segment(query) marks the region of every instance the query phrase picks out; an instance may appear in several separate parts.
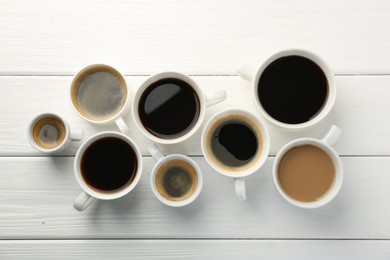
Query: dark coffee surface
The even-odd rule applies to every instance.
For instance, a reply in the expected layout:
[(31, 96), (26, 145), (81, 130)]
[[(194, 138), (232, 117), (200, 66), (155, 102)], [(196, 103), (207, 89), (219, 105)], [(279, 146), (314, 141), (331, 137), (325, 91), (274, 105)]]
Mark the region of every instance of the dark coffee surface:
[(87, 184), (93, 188), (102, 191), (115, 191), (129, 185), (134, 178), (137, 170), (137, 160), (136, 155), (132, 147), (128, 143), (121, 139), (114, 137), (107, 137), (98, 140), (91, 144), (85, 151), (81, 160), (81, 169), (82, 175)]
[(251, 161), (257, 152), (258, 148), (258, 141), (256, 135), (253, 130), (243, 122), (230, 121), (225, 123), (216, 129), (213, 134), (211, 142), (211, 148), (215, 156), (219, 161), (225, 165), (231, 166), (235, 167), (242, 166)]
[(325, 75), (321, 68), (314, 62), (306, 58), (299, 56), (288, 56), (277, 59), (273, 62), (265, 69), (260, 78), (258, 85), (258, 93), (260, 102), (265, 111), (273, 118), (281, 122), (291, 124), (300, 124), (308, 121), (319, 113), (326, 101), (328, 93), (328, 83)]
[(139, 115), (144, 126), (149, 132), (158, 137), (166, 139), (173, 139), (184, 135), (190, 131), (197, 122), (200, 112), (200, 108), (199, 99), (196, 93), (190, 85), (184, 81), (172, 78), (166, 78), (158, 81), (152, 84), (146, 89), (141, 98), (139, 104)]

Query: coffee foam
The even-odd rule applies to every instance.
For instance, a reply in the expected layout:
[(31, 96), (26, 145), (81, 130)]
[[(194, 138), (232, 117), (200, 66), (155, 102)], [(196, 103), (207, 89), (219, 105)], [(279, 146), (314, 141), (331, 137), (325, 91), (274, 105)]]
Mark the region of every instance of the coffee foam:
[(120, 112), (126, 103), (128, 93), (125, 80), (120, 73), (113, 68), (105, 65), (89, 66), (76, 75), (71, 87), (71, 95), (72, 103), (79, 113), (90, 120), (97, 121), (103, 121), (111, 118)]
[[(262, 131), (260, 127), (250, 118), (244, 115), (240, 114), (230, 114), (222, 116), (212, 123), (212, 124), (208, 130), (206, 137), (206, 150), (212, 162), (219, 168), (230, 172), (239, 174), (239, 173), (247, 170), (255, 166), (258, 161), (260, 160), (264, 145)], [(255, 133), (258, 143), (258, 148), (256, 153), (250, 161), (246, 165), (236, 167), (228, 166), (220, 162), (220, 160), (215, 156), (213, 151), (211, 147), (211, 143), (213, 138), (213, 135), (217, 129), (225, 124), (230, 122), (241, 123), (247, 126)]]
[(66, 129), (65, 125), (62, 120), (56, 117), (51, 116), (49, 117), (45, 117), (38, 120), (35, 124), (33, 128), (33, 138), (36, 144), (45, 149), (52, 149), (57, 147), (62, 144), (65, 138), (66, 134)]
[[(194, 167), (189, 163), (183, 160), (176, 159), (174, 160), (170, 160), (162, 164), (159, 168), (156, 175), (155, 179), (156, 187), (160, 195), (166, 199), (170, 201), (183, 201), (187, 199), (192, 196), (195, 192), (197, 188), (198, 184), (198, 176)], [(180, 197), (173, 197), (169, 195), (163, 183), (165, 177), (169, 170), (176, 167), (181, 169), (185, 171), (189, 175), (192, 180), (191, 186), (187, 192), (182, 196)]]

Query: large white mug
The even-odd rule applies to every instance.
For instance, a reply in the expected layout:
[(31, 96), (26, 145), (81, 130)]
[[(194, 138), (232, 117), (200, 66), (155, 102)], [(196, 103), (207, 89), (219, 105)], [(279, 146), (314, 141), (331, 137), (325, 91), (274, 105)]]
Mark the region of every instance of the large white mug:
[[(332, 71), (325, 61), (317, 55), (309, 51), (298, 49), (289, 49), (274, 54), (263, 62), (257, 69), (245, 64), (241, 64), (237, 71), (239, 76), (244, 79), (251, 82), (252, 95), (261, 114), (270, 122), (277, 126), (287, 130), (295, 131), (304, 129), (314, 125), (321, 121), (328, 115), (332, 108), (336, 98), (336, 83), (334, 75)], [(279, 85), (285, 87), (286, 92), (277, 90), (270, 80), (278, 81), (286, 80)], [(303, 89), (303, 84), (298, 84), (304, 80), (310, 87), (310, 98), (306, 98), (308, 94)], [(285, 62), (286, 58), (293, 58), (297, 60), (288, 62), (293, 65), (274, 67), (284, 61)], [(272, 71), (276, 74), (273, 76), (263, 76)], [(266, 91), (263, 86), (267, 85), (271, 86)], [(270, 96), (264, 96), (268, 93), (268, 95), (277, 95), (271, 99)], [(302, 64), (300, 68), (292, 62)], [(312, 84), (311, 81), (324, 84)], [(311, 100), (307, 102), (302, 102), (302, 100)], [(316, 76), (319, 79), (313, 80)], [(319, 88), (314, 90), (311, 87)], [(275, 91), (270, 94), (272, 89)], [(312, 102), (318, 98), (318, 101)], [(265, 84), (262, 82), (270, 82)], [(281, 113), (284, 116), (280, 117)]]
[(41, 152), (49, 154), (57, 153), (61, 151), (67, 147), (71, 141), (79, 141), (83, 139), (83, 129), (71, 129), (69, 125), (65, 119), (58, 115), (53, 113), (44, 113), (35, 117), (30, 123), (28, 127), (28, 132), (27, 136), (30, 143), (34, 148)]
[[(288, 143), (280, 149), (274, 161), (272, 173), (274, 183), (277, 190), (284, 199), (293, 205), (301, 208), (314, 209), (325, 205), (334, 199), (340, 190), (342, 185), (344, 176), (343, 167), (340, 158), (336, 152), (331, 146), (338, 140), (341, 134), (341, 130), (337, 127), (333, 125), (329, 131), (323, 139), (307, 138), (299, 138)], [(287, 185), (281, 182), (291, 182), (299, 180), (303, 180), (307, 177), (308, 182), (295, 183), (286, 190), (282, 187)], [(281, 167), (286, 168), (290, 167), (288, 174), (281, 180)], [(301, 199), (310, 195), (310, 201)], [(299, 191), (299, 199), (295, 194)], [(303, 151), (308, 147), (311, 149)], [(299, 151), (293, 149), (301, 149)], [(318, 188), (322, 190), (314, 190)]]
[[(79, 211), (83, 211), (97, 199), (106, 200), (113, 200), (124, 196), (132, 191), (138, 183), (142, 174), (142, 156), (140, 151), (134, 142), (127, 136), (121, 133), (113, 131), (106, 131), (94, 135), (84, 142), (79, 149), (76, 155), (74, 163), (74, 171), (77, 182), (83, 190), (74, 202), (74, 208)], [(121, 156), (121, 154), (115, 154), (119, 151), (123, 151), (127, 154), (130, 154), (129, 159), (133, 160), (132, 174), (123, 186), (117, 188), (112, 190), (103, 190), (88, 182), (93, 178), (99, 179), (103, 177), (94, 176), (94, 172), (89, 171), (88, 175), (89, 180), (87, 180), (87, 173), (83, 172), (83, 170), (88, 168), (82, 164), (87, 163), (91, 164), (88, 169), (93, 169), (93, 163), (99, 165), (94, 168), (103, 167), (110, 168), (105, 170), (105, 181), (108, 178), (115, 178), (117, 175), (110, 169), (116, 166), (110, 164), (117, 162), (113, 156)], [(113, 146), (111, 146), (105, 150), (96, 146), (101, 141), (108, 140), (104, 138), (111, 138), (106, 144), (116, 142), (120, 144), (120, 149)], [(97, 149), (98, 147), (100, 151), (104, 151), (100, 154), (106, 155), (106, 158), (93, 158), (95, 155), (84, 157), (85, 154), (91, 154), (88, 149)]]
[(173, 207), (182, 207), (191, 204), (199, 195), (202, 189), (203, 183), (203, 177), (200, 169), (194, 160), (187, 156), (180, 154), (172, 154), (165, 156), (160, 151), (155, 145), (150, 145), (148, 149), (152, 156), (156, 161), (156, 165), (153, 167), (150, 179), (151, 188), (156, 198), (165, 205)]
[(81, 69), (74, 77), (71, 84), (70, 95), (72, 106), (78, 115), (90, 123), (101, 125), (105, 125), (115, 123), (123, 133), (128, 134), (129, 132), (129, 128), (123, 118), (129, 111), (130, 107), (130, 92), (124, 77), (119, 71), (112, 67), (104, 64), (93, 64)]
[[(240, 109), (227, 109), (229, 110), (222, 111), (213, 116), (206, 124), (203, 131), (201, 141), (202, 151), (206, 160), (215, 171), (221, 174), (234, 179), (235, 188), (235, 192), (237, 200), (241, 201), (246, 199), (245, 177), (249, 176), (259, 170), (266, 160), (268, 156), (270, 148), (270, 139), (268, 131), (264, 123), (259, 118), (248, 112)], [(255, 145), (252, 153), (250, 159), (242, 157), (243, 163), (237, 160), (238, 164), (234, 165), (236, 160), (235, 159), (233, 153), (226, 152), (230, 148), (224, 148), (218, 144), (213, 148), (215, 140), (221, 133), (221, 127), (232, 123), (235, 124), (244, 125), (249, 130), (250, 136), (254, 136), (253, 141), (245, 138), (247, 136), (240, 136), (236, 134), (231, 135), (231, 139), (232, 145), (243, 143)], [(222, 161), (220, 157), (224, 157), (225, 155), (228, 159)], [(240, 147), (237, 148), (242, 151), (244, 146)], [(222, 156), (218, 155), (219, 151), (221, 151)]]
[[(219, 90), (208, 93), (203, 93), (203, 92), (195, 81), (186, 75), (176, 72), (161, 72), (150, 77), (144, 82), (142, 84), (136, 93), (133, 100), (132, 109), (133, 117), (138, 128), (144, 135), (154, 142), (162, 144), (173, 144), (181, 142), (187, 139), (195, 133), (200, 127), (205, 116), (206, 108), (222, 101), (226, 99), (226, 92), (223, 90)], [(163, 135), (154, 134), (153, 131), (145, 126), (141, 117), (139, 108), (141, 100), (145, 98), (146, 92), (150, 86), (163, 80), (173, 80), (171, 79), (182, 81), (191, 88), (195, 95), (198, 103), (197, 105), (199, 110), (198, 115), (191, 119), (192, 121), (186, 130), (170, 136), (163, 137)], [(164, 115), (172, 119), (172, 122), (177, 122), (176, 116), (182, 112), (178, 107), (177, 111), (169, 111), (171, 110), (164, 111)], [(151, 95), (146, 98), (157, 98), (161, 96), (171, 94), (166, 91), (163, 93), (156, 93), (156, 95)], [(167, 125), (167, 122), (155, 122), (155, 125)], [(155, 109), (164, 104), (153, 104)], [(174, 96), (172, 93), (172, 96), (168, 96), (163, 102), (168, 100)], [(161, 118), (157, 118), (155, 120), (161, 120)]]

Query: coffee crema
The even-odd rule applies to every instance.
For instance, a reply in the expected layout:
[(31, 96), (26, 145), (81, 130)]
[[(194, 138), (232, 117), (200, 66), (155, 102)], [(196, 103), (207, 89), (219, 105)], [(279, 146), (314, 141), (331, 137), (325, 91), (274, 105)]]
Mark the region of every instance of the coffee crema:
[(83, 71), (78, 75), (73, 84), (71, 94), (72, 101), (77, 110), (85, 117), (91, 120), (98, 121), (102, 121), (111, 118), (121, 111), (127, 99), (127, 89), (125, 81), (118, 71), (108, 66), (101, 65), (99, 66), (88, 68)]
[(66, 133), (66, 128), (64, 122), (60, 119), (56, 117), (44, 117), (37, 121), (34, 126), (33, 131), (33, 138), (36, 144), (45, 149), (52, 149), (57, 147), (63, 143), (65, 139)]
[(173, 201), (182, 201), (187, 199), (192, 196), (195, 192), (197, 188), (198, 184), (198, 177), (196, 171), (193, 166), (189, 163), (185, 161), (181, 160), (170, 160), (161, 165), (157, 172), (155, 179), (157, 189), (161, 196), (168, 200)]
[(320, 199), (330, 191), (335, 181), (336, 175), (335, 167), (332, 160), (328, 154), (317, 146), (311, 145), (300, 145), (292, 148), (284, 154), (279, 164), (278, 171), (278, 177), (280, 185), (287, 195), (296, 200), (302, 202), (314, 202)]
[(86, 148), (81, 158), (81, 164), (80, 168), (82, 177), (89, 187), (100, 192), (115, 192), (129, 186), (135, 178), (138, 166), (138, 160), (135, 152), (132, 146), (124, 140), (116, 137), (105, 137), (95, 141)]
[(328, 80), (322, 69), (313, 61), (305, 57), (293, 55), (279, 58), (268, 65), (261, 75), (258, 84), (257, 90), (258, 98), (262, 106), (269, 116), (280, 122), (290, 124), (300, 124), (309, 121), (320, 113), (326, 102), (328, 95)]
[(138, 111), (140, 119), (145, 129), (155, 136), (164, 139), (174, 139), (183, 136), (189, 132), (196, 124), (200, 115), (200, 103), (198, 95), (192, 86), (188, 83), (182, 80), (174, 78), (165, 78), (157, 81), (148, 86), (141, 96), (138, 107)]
[(260, 157), (262, 150), (263, 143), (261, 131), (253, 121), (245, 116), (241, 115), (228, 115), (215, 120), (209, 130), (206, 143), (208, 152), (213, 162), (221, 168), (235, 172), (244, 170), (253, 166), (258, 161), (255, 159)]

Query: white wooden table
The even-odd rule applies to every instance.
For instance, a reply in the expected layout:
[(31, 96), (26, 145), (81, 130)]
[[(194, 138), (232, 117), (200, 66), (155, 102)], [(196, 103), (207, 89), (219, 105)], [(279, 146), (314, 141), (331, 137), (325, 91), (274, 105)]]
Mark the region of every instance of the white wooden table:
[[(185, 1), (178, 0), (162, 1), (95, 1), (44, 0), (28, 1), (0, 0), (0, 259), (170, 259), (182, 257), (189, 259), (260, 259), (390, 259), (390, 4), (389, 0), (321, 1), (302, 0), (298, 1), (213, 1), (209, 0)], [(154, 197), (149, 186), (149, 175), (154, 163), (146, 149), (150, 142), (137, 130), (129, 114), (125, 119), (131, 127), (131, 136), (143, 151), (145, 168), (139, 186), (129, 195), (116, 201), (96, 203), (82, 214), (72, 208), (73, 200), (80, 191), (73, 174), (73, 159), (80, 143), (75, 143), (57, 157), (46, 157), (32, 149), (26, 138), (27, 123), (39, 112), (55, 112), (64, 116), (72, 126), (84, 128), (86, 138), (101, 130), (116, 130), (115, 126), (97, 127), (84, 122), (72, 109), (69, 100), (69, 89), (72, 76), (82, 66), (98, 62), (108, 63), (123, 72), (133, 94), (149, 74), (166, 70), (175, 70), (190, 74), (205, 90), (224, 88), (228, 95), (227, 101), (208, 110), (206, 120), (223, 108), (241, 107), (258, 114), (250, 97), (249, 84), (239, 78), (234, 70), (239, 61), (257, 65), (274, 52), (293, 47), (308, 49), (322, 56), (334, 70), (338, 86), (338, 95), (333, 111), (326, 120), (309, 131), (288, 133), (270, 126), (271, 155), (262, 169), (247, 179), (247, 202), (237, 202), (234, 197), (232, 180), (212, 171), (202, 157), (200, 147), (200, 131), (185, 143), (172, 147), (162, 147), (166, 153), (177, 152), (194, 156), (204, 173), (204, 189), (196, 203), (181, 209), (167, 208)], [(295, 138), (305, 136), (320, 137), (332, 123), (343, 129), (343, 136), (334, 148), (341, 154), (345, 170), (345, 181), (339, 196), (330, 204), (317, 210), (298, 209), (284, 201), (273, 186), (270, 172), (274, 156), (282, 145)]]

